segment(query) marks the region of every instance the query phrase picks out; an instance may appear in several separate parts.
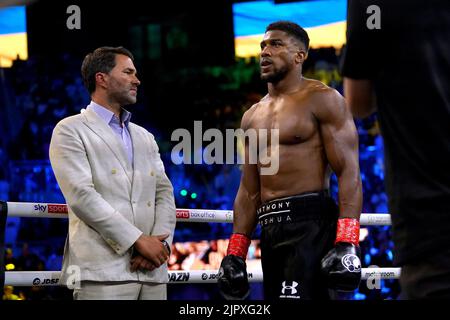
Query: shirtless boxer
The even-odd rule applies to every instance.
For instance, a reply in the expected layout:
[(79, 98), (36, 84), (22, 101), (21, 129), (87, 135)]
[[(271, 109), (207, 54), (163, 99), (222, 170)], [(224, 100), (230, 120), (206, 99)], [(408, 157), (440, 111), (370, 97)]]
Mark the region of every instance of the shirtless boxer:
[[(288, 21), (278, 21), (268, 26), (261, 44), (261, 79), (268, 83), (268, 94), (244, 114), (241, 125), (243, 130), (256, 129), (279, 129), (279, 145), (268, 145), (279, 150), (279, 171), (272, 175), (261, 175), (261, 164), (251, 164), (245, 160), (240, 186), (234, 204), (234, 225), (226, 256), (221, 263), (219, 282), (220, 291), (226, 299), (244, 299), (249, 293), (245, 259), (252, 234), (258, 222), (261, 226), (262, 267), (264, 276), (264, 294), (266, 299), (330, 299), (328, 288), (350, 291), (358, 287), (361, 275), (359, 240), (359, 219), (362, 203), (362, 191), (358, 160), (358, 135), (351, 115), (342, 96), (338, 92), (318, 81), (302, 77), (302, 65), (307, 56), (309, 41), (306, 31), (296, 24)], [(328, 193), (331, 171), (337, 175), (339, 190), (339, 207)], [(250, 147), (246, 141), (245, 148), (247, 158)]]

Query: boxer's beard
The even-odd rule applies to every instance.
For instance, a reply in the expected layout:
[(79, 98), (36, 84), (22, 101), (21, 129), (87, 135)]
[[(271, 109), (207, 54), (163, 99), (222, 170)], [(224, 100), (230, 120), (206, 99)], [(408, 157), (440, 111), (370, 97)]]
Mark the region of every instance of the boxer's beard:
[(275, 69), (272, 73), (266, 74), (260, 74), (261, 80), (266, 82), (269, 83), (276, 83), (280, 81), (285, 77), (288, 72), (289, 71), (287, 66), (283, 66), (283, 67), (279, 69)]

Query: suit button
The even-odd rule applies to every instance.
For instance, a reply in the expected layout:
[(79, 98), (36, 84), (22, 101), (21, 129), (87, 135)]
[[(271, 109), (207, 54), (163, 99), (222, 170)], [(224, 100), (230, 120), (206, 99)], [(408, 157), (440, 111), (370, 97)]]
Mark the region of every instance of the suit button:
[(154, 176), (154, 172), (152, 170), (150, 173), (151, 176)]
[(116, 169), (112, 169), (111, 172), (112, 174), (116, 174), (117, 172), (117, 170)]
[(151, 201), (148, 201), (147, 203), (148, 207), (151, 207), (151, 203), (152, 205)]

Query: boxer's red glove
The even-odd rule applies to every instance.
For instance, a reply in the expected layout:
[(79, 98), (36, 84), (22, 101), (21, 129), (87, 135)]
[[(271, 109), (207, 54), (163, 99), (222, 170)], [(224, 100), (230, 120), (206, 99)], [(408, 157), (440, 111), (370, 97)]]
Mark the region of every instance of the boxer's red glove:
[(219, 271), (218, 285), (219, 285), (220, 292), (227, 300), (242, 300), (246, 298), (250, 291), (245, 261), (250, 243), (250, 239), (245, 235), (235, 233), (230, 237), (227, 254), (222, 261)]
[(359, 239), (359, 233), (360, 225), (358, 219), (344, 218), (342, 219), (338, 219), (337, 228), (337, 234), (335, 242), (335, 247), (328, 252), (321, 262), (321, 268), (323, 273), (327, 278), (329, 287), (336, 290), (351, 291), (358, 288), (361, 278), (361, 269)]

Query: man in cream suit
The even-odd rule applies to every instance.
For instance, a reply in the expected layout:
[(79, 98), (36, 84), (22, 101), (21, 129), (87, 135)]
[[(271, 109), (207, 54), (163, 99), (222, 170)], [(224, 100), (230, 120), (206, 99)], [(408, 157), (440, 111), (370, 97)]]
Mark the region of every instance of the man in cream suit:
[(50, 160), (56, 177), (69, 208), (69, 234), (66, 242), (61, 281), (65, 284), (71, 285), (73, 271), (78, 270), (80, 283), (74, 290), (74, 299), (166, 299), (167, 265), (176, 219), (176, 213), (172, 186), (166, 175), (153, 135), (143, 128), (130, 122), (131, 113), (122, 106), (135, 103), (139, 83), (131, 52), (122, 47), (101, 47), (86, 56), (82, 65), (82, 76), (92, 100), (83, 113), (63, 119), (58, 123), (53, 132), (50, 147)]

